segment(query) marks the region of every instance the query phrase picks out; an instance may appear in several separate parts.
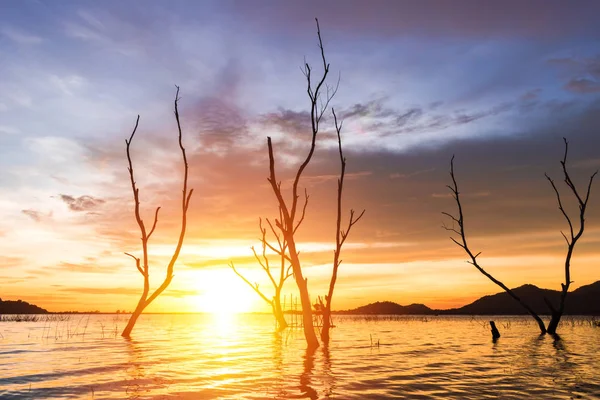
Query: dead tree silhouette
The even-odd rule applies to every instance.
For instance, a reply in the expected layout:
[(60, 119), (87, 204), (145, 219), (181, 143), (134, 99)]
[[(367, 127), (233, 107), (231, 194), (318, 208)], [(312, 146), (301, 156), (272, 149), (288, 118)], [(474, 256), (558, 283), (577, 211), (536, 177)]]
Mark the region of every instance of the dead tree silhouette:
[(567, 169), (568, 141), (564, 137), (565, 150), (563, 159), (561, 165), (565, 183), (572, 193), (578, 203), (579, 213), (579, 228), (576, 233), (571, 219), (563, 207), (560, 193), (555, 184), (554, 180), (549, 177), (548, 174), (545, 175), (552, 187), (556, 195), (559, 209), (567, 221), (569, 228), (569, 237), (560, 231), (567, 244), (567, 253), (565, 259), (565, 282), (561, 284), (561, 294), (558, 308), (555, 308), (547, 298), (543, 298), (551, 311), (551, 319), (548, 325), (547, 331), (551, 334), (556, 334), (556, 330), (564, 312), (565, 302), (571, 282), (572, 283), (570, 274), (571, 260), (573, 253), (576, 244), (583, 234), (585, 226), (585, 215), (594, 177), (597, 175), (598, 171), (594, 172), (590, 178), (584, 198), (579, 192), (571, 179)]
[(548, 299), (544, 299), (551, 311), (551, 320), (547, 328), (537, 312), (505, 285), (482, 268), (477, 259), (482, 252), (475, 253), (469, 248), (465, 231), (464, 216), (457, 183), (454, 172), (454, 155), (450, 164), (450, 174), (453, 184), (447, 186), (450, 190), (457, 205), (458, 216), (443, 212), (447, 216), (454, 222), (451, 228), (443, 224), (443, 228), (460, 236), (460, 241), (450, 236), (452, 241), (464, 250), (470, 258), (468, 262), (474, 266), (489, 279), (504, 290), (532, 316), (538, 325), (542, 334), (556, 334), (556, 329), (564, 310), (564, 306), (570, 283), (570, 262), (576, 244), (582, 235), (584, 230), (585, 214), (593, 180), (596, 175), (597, 171), (591, 175), (585, 197), (581, 196), (569, 176), (566, 165), (568, 150), (568, 141), (563, 137), (565, 145), (564, 157), (561, 163), (565, 182), (577, 200), (579, 207), (580, 227), (576, 234), (570, 218), (563, 207), (560, 194), (554, 182), (546, 173), (546, 176), (555, 192), (558, 200), (559, 209), (567, 220), (570, 230), (570, 239), (561, 231), (568, 245), (565, 263), (565, 283), (561, 284), (562, 288), (560, 304), (557, 310)]
[(274, 228), (278, 230), (287, 244), (287, 254), (267, 244), (269, 248), (291, 263), (293, 273), (300, 295), (304, 333), (308, 348), (317, 348), (319, 344), (313, 324), (312, 312), (307, 280), (304, 276), (297, 246), (295, 234), (303, 221), (309, 196), (305, 196), (305, 201), (299, 219), (298, 206), (298, 187), (302, 174), (310, 162), (315, 151), (316, 139), (319, 132), (321, 119), (337, 90), (338, 86), (332, 87), (325, 82), (331, 68), (326, 59), (318, 19), (316, 19), (317, 33), (323, 69), (321, 77), (313, 84), (312, 68), (306, 61), (302, 70), (306, 78), (307, 84), (307, 92), (310, 102), (311, 136), (311, 144), (308, 154), (298, 169), (293, 180), (291, 202), (286, 201), (282, 192), (281, 182), (277, 180), (275, 166), (274, 151), (271, 137), (267, 137), (267, 141), (269, 160), (269, 174), (268, 181), (277, 200), (281, 214), (281, 218), (275, 220)]
[(338, 273), (338, 269), (342, 261), (340, 257), (342, 248), (353, 226), (363, 217), (365, 210), (363, 210), (356, 218), (354, 209), (351, 209), (348, 224), (344, 231), (341, 226), (342, 222), (342, 199), (346, 164), (346, 160), (343, 153), (341, 137), (342, 121), (338, 122), (338, 120), (334, 109), (332, 109), (332, 113), (334, 120), (338, 142), (338, 148), (341, 167), (340, 176), (338, 180), (337, 201), (336, 236), (336, 247), (334, 251), (334, 256), (332, 274), (330, 281), (328, 293), (325, 297), (325, 304), (322, 308), (323, 318), (323, 324), (321, 332), (321, 339), (326, 344), (329, 340), (329, 333), (331, 326), (331, 308), (333, 295)]
[[(266, 252), (267, 247), (274, 247), (267, 241), (266, 234), (266, 228), (263, 228), (262, 219), (259, 219), (259, 228), (261, 232), (261, 242), (262, 252), (259, 257), (254, 247), (251, 248), (255, 258), (268, 277), (274, 288), (274, 295), (269, 299), (259, 287), (258, 283), (252, 283), (236, 269), (233, 262), (229, 263), (230, 268), (266, 302), (271, 306), (273, 314), (277, 322), (277, 326), (279, 331), (286, 329), (288, 325), (285, 318), (281, 305), (281, 293), (284, 283), (292, 274), (292, 265), (287, 265), (285, 256), (287, 249), (287, 242), (278, 234), (270, 220), (266, 219), (269, 226), (277, 241), (280, 261), (279, 268), (279, 276), (277, 280), (272, 275), (270, 262)], [(280, 208), (280, 220), (282, 214)]]
[(144, 278), (144, 282), (143, 291), (136, 307), (122, 333), (122, 337), (130, 337), (132, 331), (139, 317), (146, 307), (160, 295), (169, 285), (173, 278), (174, 265), (179, 255), (185, 236), (187, 221), (187, 212), (193, 191), (193, 189), (188, 190), (187, 184), (188, 176), (188, 165), (185, 148), (182, 143), (182, 132), (178, 110), (179, 92), (180, 87), (176, 86), (176, 94), (174, 102), (174, 113), (177, 125), (178, 133), (178, 143), (181, 151), (184, 168), (184, 175), (181, 205), (182, 213), (181, 229), (175, 250), (167, 266), (166, 276), (161, 284), (151, 295), (150, 293), (148, 247), (149, 240), (154, 232), (157, 225), (159, 212), (161, 207), (157, 207), (154, 216), (154, 222), (148, 232), (140, 213), (140, 206), (139, 189), (136, 184), (130, 149), (131, 144), (138, 127), (140, 117), (138, 116), (132, 133), (128, 141), (126, 139), (126, 151), (128, 162), (128, 168), (135, 205), (135, 218), (141, 232), (142, 252), (142, 258), (136, 257), (129, 253), (124, 253), (135, 260), (137, 269)]

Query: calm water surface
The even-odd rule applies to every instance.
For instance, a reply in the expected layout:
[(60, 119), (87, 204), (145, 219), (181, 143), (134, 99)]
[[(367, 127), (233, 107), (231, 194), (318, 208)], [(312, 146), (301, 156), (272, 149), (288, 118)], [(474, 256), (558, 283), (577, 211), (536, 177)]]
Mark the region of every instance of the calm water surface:
[(0, 322), (0, 399), (7, 399), (281, 399), (380, 399), (384, 398), (507, 399), (596, 399), (600, 398), (600, 328), (592, 327), (582, 319), (572, 319), (561, 325), (561, 340), (538, 336), (536, 326), (523, 318), (495, 317), (502, 336), (496, 343), (492, 342), (486, 318), (456, 317), (412, 317), (372, 320), (359, 317), (337, 317), (329, 348), (320, 347), (313, 354), (307, 353), (301, 330), (289, 330), (281, 335), (274, 335), (272, 317), (268, 315), (245, 315), (218, 317), (210, 315), (144, 315), (139, 320), (132, 340), (124, 340), (119, 335), (126, 322), (126, 316), (106, 315), (76, 315), (65, 321), (39, 322)]

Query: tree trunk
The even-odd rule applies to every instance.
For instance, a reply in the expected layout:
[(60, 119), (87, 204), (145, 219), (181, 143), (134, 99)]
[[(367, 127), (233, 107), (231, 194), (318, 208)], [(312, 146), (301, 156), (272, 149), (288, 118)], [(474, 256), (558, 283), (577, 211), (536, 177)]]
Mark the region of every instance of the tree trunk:
[(146, 307), (146, 303), (145, 296), (142, 296), (139, 301), (126, 326), (122, 333), (121, 337), (129, 338), (134, 327), (139, 317), (142, 313)]
[(288, 325), (281, 307), (280, 297), (280, 293), (278, 292), (277, 292), (273, 300), (273, 312), (277, 322), (278, 327), (278, 331), (282, 331), (286, 329)]
[[(569, 285), (561, 284), (562, 288), (559, 306), (557, 310), (554, 308), (549, 300), (545, 298), (547, 304), (551, 311), (551, 319), (548, 325), (547, 332), (552, 335), (556, 335), (556, 331), (560, 322), (562, 316), (564, 312), (566, 298), (568, 293)], [(567, 278), (570, 279), (570, 275), (567, 275)]]
[(540, 330), (540, 334), (543, 335), (547, 333), (547, 331), (544, 323), (538, 315), (530, 312), (530, 313), (537, 323), (539, 327)]
[(549, 322), (547, 330), (548, 334), (554, 335), (556, 334), (556, 330), (559, 324), (562, 314), (561, 312), (553, 312), (551, 318), (550, 322)]
[(323, 324), (321, 332), (321, 339), (324, 344), (328, 344), (330, 338), (329, 333), (331, 326), (331, 312), (329, 307), (325, 307), (323, 310), (322, 319), (323, 317)]
[(294, 272), (294, 276), (299, 290), (302, 308), (303, 324), (304, 335), (309, 349), (314, 349), (319, 347), (319, 343), (314, 328), (312, 314), (312, 307), (308, 291), (307, 280), (303, 277), (301, 268), (293, 237), (287, 239), (289, 246), (289, 252)]

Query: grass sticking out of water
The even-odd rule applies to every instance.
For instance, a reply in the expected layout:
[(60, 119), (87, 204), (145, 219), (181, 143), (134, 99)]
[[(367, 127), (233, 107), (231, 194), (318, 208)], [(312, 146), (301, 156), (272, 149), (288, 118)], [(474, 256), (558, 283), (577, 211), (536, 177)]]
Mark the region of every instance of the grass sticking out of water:
[(57, 322), (68, 321), (71, 316), (67, 315), (58, 314), (44, 315), (18, 314), (10, 314), (6, 315), (0, 315), (0, 322)]

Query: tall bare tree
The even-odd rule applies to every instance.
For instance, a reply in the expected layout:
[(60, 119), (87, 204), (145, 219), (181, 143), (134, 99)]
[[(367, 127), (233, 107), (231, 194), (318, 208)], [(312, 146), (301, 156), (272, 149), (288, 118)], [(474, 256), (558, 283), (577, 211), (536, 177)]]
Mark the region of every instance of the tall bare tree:
[(124, 253), (134, 259), (138, 270), (144, 279), (143, 291), (136, 307), (122, 333), (122, 337), (130, 337), (137, 320), (146, 307), (160, 295), (169, 285), (173, 278), (174, 265), (179, 255), (185, 236), (187, 220), (187, 212), (193, 191), (193, 189), (188, 190), (187, 184), (188, 176), (188, 164), (185, 149), (182, 142), (182, 132), (178, 110), (179, 92), (179, 87), (176, 85), (176, 94), (174, 102), (174, 113), (177, 125), (178, 133), (178, 142), (182, 155), (184, 170), (182, 197), (181, 203), (182, 213), (181, 227), (179, 236), (175, 250), (167, 266), (166, 276), (160, 286), (150, 294), (150, 285), (148, 251), (148, 242), (154, 232), (157, 225), (159, 212), (161, 207), (157, 207), (154, 214), (154, 221), (149, 231), (147, 229), (140, 212), (140, 204), (139, 189), (136, 184), (130, 149), (131, 144), (138, 127), (140, 117), (138, 116), (132, 133), (128, 141), (126, 139), (126, 151), (128, 162), (128, 167), (135, 206), (135, 218), (141, 233), (142, 251), (142, 255), (141, 259), (129, 253)]
[(324, 343), (329, 343), (329, 333), (331, 326), (331, 307), (334, 289), (337, 279), (338, 269), (342, 261), (341, 254), (342, 247), (348, 236), (353, 226), (361, 219), (365, 212), (364, 209), (357, 217), (353, 209), (350, 210), (350, 216), (345, 230), (341, 228), (342, 220), (342, 198), (346, 165), (346, 160), (343, 154), (341, 135), (341, 131), (343, 122), (339, 122), (333, 108), (332, 113), (334, 120), (338, 141), (338, 148), (341, 167), (340, 176), (338, 180), (337, 201), (336, 238), (336, 247), (334, 251), (334, 256), (332, 274), (330, 281), (328, 293), (325, 297), (325, 303), (323, 309), (323, 324), (321, 332), (321, 338)]
[(584, 196), (581, 195), (571, 179), (566, 166), (568, 151), (568, 141), (564, 137), (565, 149), (563, 160), (560, 161), (562, 169), (565, 183), (575, 198), (577, 202), (579, 210), (579, 228), (576, 232), (572, 221), (568, 214), (563, 207), (560, 193), (554, 181), (547, 174), (545, 175), (552, 187), (557, 197), (559, 209), (569, 225), (569, 237), (562, 230), (561, 233), (567, 244), (567, 251), (564, 268), (565, 276), (565, 282), (561, 284), (561, 294), (558, 308), (555, 308), (547, 298), (543, 298), (551, 311), (551, 319), (548, 325), (547, 332), (554, 335), (564, 311), (565, 303), (570, 285), (572, 283), (570, 274), (571, 260), (573, 253), (576, 244), (583, 234), (585, 226), (585, 215), (594, 177), (597, 175), (598, 171), (594, 172), (591, 176)]
[[(270, 299), (260, 288), (258, 283), (252, 283), (236, 269), (233, 262), (228, 263), (231, 269), (247, 284), (268, 304), (271, 306), (273, 314), (277, 323), (277, 327), (279, 331), (286, 329), (288, 325), (285, 318), (281, 305), (281, 292), (285, 282), (292, 274), (291, 269), (291, 265), (287, 265), (286, 258), (287, 244), (284, 238), (279, 235), (269, 219), (266, 220), (277, 241), (280, 262), (279, 265), (279, 275), (277, 281), (270, 270), (272, 269), (267, 254), (267, 246), (273, 246), (269, 244), (266, 237), (267, 230), (263, 226), (261, 218), (259, 221), (259, 228), (261, 232), (261, 242), (262, 252), (259, 256), (254, 247), (251, 248), (255, 258), (268, 277), (274, 289), (274, 294)], [(280, 212), (280, 220), (281, 218), (281, 210)]]
[(307, 83), (307, 92), (310, 102), (311, 136), (311, 143), (309, 152), (297, 171), (292, 186), (292, 196), (291, 201), (286, 201), (282, 193), (281, 183), (276, 177), (274, 153), (271, 137), (267, 137), (270, 175), (268, 179), (282, 214), (281, 218), (275, 220), (275, 226), (281, 233), (288, 246), (288, 254), (283, 253), (274, 248), (270, 248), (288, 260), (292, 264), (293, 275), (299, 290), (303, 317), (303, 328), (308, 348), (317, 348), (319, 344), (313, 324), (312, 311), (307, 282), (304, 277), (297, 247), (295, 234), (303, 220), (306, 209), (306, 201), (300, 215), (298, 209), (299, 201), (298, 189), (301, 176), (313, 157), (320, 123), (329, 103), (337, 91), (337, 86), (331, 87), (325, 82), (328, 75), (330, 66), (327, 62), (324, 51), (318, 20), (316, 20), (318, 41), (322, 61), (323, 73), (313, 84), (312, 67), (305, 62), (303, 70)]
[(559, 309), (555, 308), (548, 299), (544, 299), (551, 311), (551, 320), (547, 329), (544, 322), (536, 311), (504, 284), (482, 268), (477, 259), (481, 252), (475, 254), (468, 246), (465, 230), (463, 210), (460, 199), (458, 185), (454, 173), (454, 155), (451, 160), (450, 174), (453, 184), (448, 186), (457, 205), (458, 216), (442, 212), (453, 221), (452, 227), (442, 226), (447, 230), (453, 232), (459, 236), (459, 241), (451, 236), (451, 240), (464, 250), (470, 258), (468, 262), (474, 266), (489, 279), (504, 290), (532, 316), (538, 325), (542, 335), (546, 333), (554, 334), (564, 310), (564, 306), (570, 283), (570, 262), (576, 244), (582, 235), (584, 230), (585, 214), (593, 180), (597, 172), (593, 173), (590, 178), (585, 197), (581, 196), (569, 176), (566, 165), (568, 150), (568, 143), (565, 138), (565, 153), (561, 163), (566, 183), (576, 198), (579, 206), (580, 227), (576, 234), (571, 220), (563, 207), (560, 194), (553, 180), (546, 174), (547, 178), (551, 184), (557, 196), (559, 208), (569, 224), (570, 232), (570, 239), (562, 232), (568, 246), (565, 264), (565, 283), (561, 284), (562, 288)]

